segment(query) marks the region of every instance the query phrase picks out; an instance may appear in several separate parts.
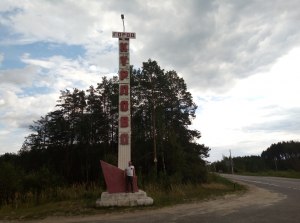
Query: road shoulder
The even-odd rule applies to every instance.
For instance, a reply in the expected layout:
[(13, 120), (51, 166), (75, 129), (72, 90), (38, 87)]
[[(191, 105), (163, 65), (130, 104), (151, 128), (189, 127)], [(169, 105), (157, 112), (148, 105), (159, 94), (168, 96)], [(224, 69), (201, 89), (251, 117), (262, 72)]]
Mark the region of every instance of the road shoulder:
[(212, 199), (205, 201), (198, 202), (186, 204), (182, 204), (169, 207), (165, 207), (160, 209), (143, 210), (139, 210), (131, 212), (123, 213), (113, 213), (89, 216), (58, 217), (48, 217), (42, 220), (36, 221), (27, 221), (33, 223), (39, 222), (44, 223), (50, 223), (54, 222), (59, 223), (78, 222), (91, 222), (101, 220), (100, 222), (108, 222), (113, 220), (131, 218), (135, 218), (143, 216), (148, 217), (159, 215), (170, 215), (175, 214), (181, 217), (188, 216), (203, 214), (214, 213), (221, 215), (227, 215), (235, 212), (242, 208), (255, 205), (256, 206), (269, 206), (274, 204), (286, 198), (286, 196), (282, 194), (271, 191), (249, 184), (242, 182), (237, 183), (245, 185), (248, 189), (246, 192), (226, 195), (225, 196)]

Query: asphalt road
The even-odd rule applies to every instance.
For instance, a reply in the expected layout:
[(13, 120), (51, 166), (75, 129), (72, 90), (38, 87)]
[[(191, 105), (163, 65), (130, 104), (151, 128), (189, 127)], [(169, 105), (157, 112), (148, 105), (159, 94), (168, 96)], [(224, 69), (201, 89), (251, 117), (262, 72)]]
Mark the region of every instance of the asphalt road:
[[(300, 222), (300, 179), (294, 179), (274, 177), (262, 177), (250, 176), (228, 175), (223, 175), (223, 176), (233, 180), (236, 180), (240, 182), (244, 182), (248, 184), (254, 185), (260, 188), (263, 188), (283, 196), (283, 199), (274, 204), (264, 207), (258, 207), (241, 208), (237, 214), (233, 215), (226, 216), (226, 220), (220, 222), (235, 222), (260, 222), (285, 223)], [(234, 221), (237, 217), (240, 221)]]
[(235, 181), (246, 183), (249, 187), (249, 191), (243, 194), (228, 195), (222, 198), (191, 204), (177, 205), (173, 207), (164, 208), (157, 210), (138, 211), (131, 213), (117, 213), (104, 215), (85, 217), (79, 217), (60, 219), (45, 219), (41, 222), (47, 223), (52, 222), (99, 223), (177, 223), (204, 223), (208, 222), (219, 223), (232, 223), (236, 222), (240, 223), (258, 223), (262, 222), (281, 223), (300, 223), (300, 180), (294, 179), (267, 177), (237, 176), (239, 175), (222, 175)]

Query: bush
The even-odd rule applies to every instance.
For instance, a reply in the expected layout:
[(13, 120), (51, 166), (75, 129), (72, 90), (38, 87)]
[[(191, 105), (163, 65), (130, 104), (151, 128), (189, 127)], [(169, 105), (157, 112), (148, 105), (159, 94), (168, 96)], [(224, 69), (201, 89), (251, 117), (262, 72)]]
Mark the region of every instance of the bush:
[(39, 170), (35, 172), (33, 172), (25, 176), (22, 181), (22, 185), (23, 191), (22, 189), (23, 194), (30, 192), (34, 194), (36, 201), (36, 203), (39, 203), (41, 193), (46, 190), (52, 188), (56, 188), (59, 184), (61, 181), (58, 177), (52, 174), (47, 168), (44, 167)]
[(0, 164), (0, 205), (13, 203), (15, 200), (16, 195), (20, 185), (20, 177), (18, 174), (18, 172), (14, 166), (10, 163), (5, 162)]

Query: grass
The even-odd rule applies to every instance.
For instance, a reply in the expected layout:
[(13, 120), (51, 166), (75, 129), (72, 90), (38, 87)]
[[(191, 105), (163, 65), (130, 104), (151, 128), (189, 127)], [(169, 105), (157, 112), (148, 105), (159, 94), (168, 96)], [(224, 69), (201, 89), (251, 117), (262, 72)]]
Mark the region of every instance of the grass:
[(60, 187), (53, 190), (47, 190), (42, 193), (37, 200), (37, 196), (31, 193), (28, 193), (24, 196), (20, 197), (16, 199), (13, 205), (3, 205), (0, 209), (0, 219), (10, 220), (17, 219), (40, 219), (49, 216), (67, 216), (82, 215), (93, 214), (95, 210), (95, 202), (97, 198), (99, 198), (103, 190), (96, 185), (75, 184), (69, 187)]
[(210, 175), (209, 183), (203, 184), (181, 184), (171, 185), (169, 191), (161, 190), (159, 185), (148, 185), (145, 190), (149, 196), (153, 198), (155, 202), (155, 206), (159, 207), (178, 204), (199, 201), (226, 194), (245, 190), (245, 186), (238, 185), (224, 178), (217, 175)]
[[(95, 202), (100, 196), (103, 190), (95, 185), (88, 188), (84, 185), (73, 185), (72, 187), (64, 188), (60, 188), (56, 191), (56, 195), (50, 199), (49, 191), (42, 194), (39, 203), (37, 203), (33, 196), (23, 203), (14, 206), (8, 205), (3, 206), (0, 210), (0, 219), (7, 220), (14, 220), (41, 219), (50, 216), (65, 216), (88, 215), (99, 214), (111, 212), (115, 212), (136, 210), (137, 207), (125, 207), (95, 208)], [(162, 189), (161, 185), (157, 184), (148, 184), (143, 188), (147, 193), (151, 197), (154, 199), (154, 205), (150, 207), (138, 207), (138, 209), (159, 208), (167, 206), (204, 200), (218, 196), (238, 191), (242, 191), (246, 190), (243, 186), (235, 184), (228, 180), (217, 175), (209, 175), (209, 182), (205, 184), (193, 184), (189, 183), (185, 184), (175, 184), (169, 185), (168, 189)]]
[(238, 174), (254, 176), (265, 176), (278, 177), (293, 178), (300, 179), (300, 174), (299, 170), (298, 172), (293, 170), (285, 171), (278, 171), (270, 170), (270, 171), (252, 172), (244, 172), (238, 173)]

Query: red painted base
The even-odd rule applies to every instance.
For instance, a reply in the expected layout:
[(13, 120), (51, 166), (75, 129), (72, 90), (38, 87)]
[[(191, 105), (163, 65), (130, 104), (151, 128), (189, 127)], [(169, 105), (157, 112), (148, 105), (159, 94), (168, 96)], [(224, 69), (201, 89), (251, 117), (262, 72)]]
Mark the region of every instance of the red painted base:
[[(120, 169), (117, 167), (107, 163), (101, 160), (102, 161), (100, 161), (103, 173), (107, 188), (108, 193), (122, 193), (126, 192), (126, 182), (125, 177), (124, 170)], [(136, 175), (135, 177), (134, 175), (133, 184), (134, 192), (138, 192), (137, 179)]]

